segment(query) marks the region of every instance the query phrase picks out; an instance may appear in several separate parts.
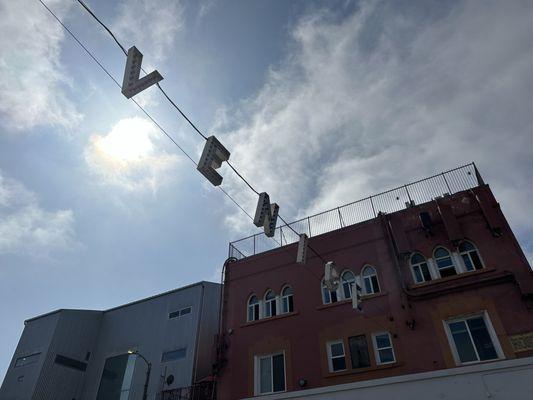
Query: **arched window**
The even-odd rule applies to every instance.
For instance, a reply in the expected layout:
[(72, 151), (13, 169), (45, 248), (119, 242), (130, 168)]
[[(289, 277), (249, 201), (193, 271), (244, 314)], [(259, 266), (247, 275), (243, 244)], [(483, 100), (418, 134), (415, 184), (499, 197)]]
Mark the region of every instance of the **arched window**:
[(462, 258), (466, 267), (467, 271), (472, 271), (482, 269), (484, 266), (478, 251), (476, 247), (472, 243), (468, 241), (463, 241), (459, 246), (459, 251)]
[(342, 290), (343, 298), (346, 299), (350, 299), (352, 296), (352, 287), (355, 283), (355, 276), (350, 270), (343, 272), (341, 276)]
[(442, 247), (435, 248), (434, 254), (435, 262), (440, 275), (442, 278), (455, 275), (457, 274), (456, 268), (450, 253), (446, 248)]
[(333, 291), (329, 290), (325, 284), (324, 279), (322, 282), (322, 289), (323, 303), (326, 304), (334, 303), (338, 301), (337, 291)]
[(277, 315), (276, 310), (276, 297), (275, 293), (271, 290), (270, 290), (265, 294), (264, 303), (265, 311), (264, 313), (265, 317), (270, 317), (275, 316)]
[(431, 280), (431, 276), (429, 270), (427, 262), (424, 256), (419, 253), (414, 253), (411, 257), (410, 261), (414, 279), (416, 283), (422, 283)]
[(286, 313), (290, 313), (294, 311), (293, 298), (293, 291), (291, 287), (287, 286), (282, 290), (281, 295), (282, 295), (281, 300), (281, 313), (285, 314)]
[(248, 305), (248, 317), (247, 317), (249, 322), (252, 321), (258, 320), (260, 318), (259, 313), (260, 309), (259, 302), (257, 296), (253, 295), (249, 298)]
[(364, 290), (366, 295), (370, 294), (379, 293), (380, 289), (377, 274), (375, 268), (370, 266), (366, 266), (362, 271)]

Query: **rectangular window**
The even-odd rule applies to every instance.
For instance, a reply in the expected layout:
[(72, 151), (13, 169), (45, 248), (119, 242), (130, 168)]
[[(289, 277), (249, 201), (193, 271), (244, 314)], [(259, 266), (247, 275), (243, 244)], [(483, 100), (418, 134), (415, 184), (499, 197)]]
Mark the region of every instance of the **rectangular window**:
[(383, 333), (373, 334), (373, 341), (377, 365), (392, 363), (396, 362), (391, 339), (389, 332), (381, 332)]
[(327, 347), (329, 368), (330, 372), (336, 372), (346, 370), (346, 362), (344, 348), (344, 344), (342, 340), (327, 343)]
[(369, 356), (368, 347), (365, 335), (359, 335), (348, 338), (349, 347), (350, 351), (351, 363), (353, 369), (359, 368), (370, 367), (370, 360)]
[(279, 353), (277, 354), (269, 355), (257, 357), (255, 362), (256, 366), (255, 377), (256, 375), (256, 391), (259, 394), (265, 394), (285, 391), (285, 362), (283, 353)]
[(41, 353), (36, 353), (22, 357), (17, 358), (15, 362), (15, 367), (20, 367), (36, 363), (39, 359)]
[(96, 400), (125, 400), (129, 397), (133, 373), (137, 356), (134, 354), (124, 354), (106, 359), (100, 382)]
[(57, 364), (77, 370), (84, 372), (85, 372), (87, 367), (87, 363), (83, 362), (64, 356), (57, 354), (54, 362)]
[(169, 319), (171, 319), (183, 316), (191, 313), (193, 307), (189, 306), (169, 313)]
[(497, 341), (495, 334), (489, 328), (484, 315), (479, 315), (470, 317), (446, 321), (446, 325), (452, 349), (455, 351), (456, 359), (459, 363), (469, 363), (497, 359), (502, 357), (501, 350), (496, 347)]
[(174, 361), (185, 358), (186, 356), (186, 348), (182, 348), (180, 349), (164, 352), (162, 355), (161, 362), (167, 362)]

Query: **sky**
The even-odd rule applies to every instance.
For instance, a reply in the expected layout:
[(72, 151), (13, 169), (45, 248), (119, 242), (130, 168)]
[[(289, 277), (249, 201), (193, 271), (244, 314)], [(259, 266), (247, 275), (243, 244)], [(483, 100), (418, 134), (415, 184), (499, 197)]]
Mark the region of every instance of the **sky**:
[[(157, 69), (163, 76), (162, 87), (206, 135), (215, 135), (231, 153), (230, 160), (257, 189), (268, 192), (285, 219), (292, 220), (337, 206), (474, 161), (495, 194), (529, 260), (533, 261), (533, 156), (533, 3), (529, 1), (270, 1), (86, 0), (87, 4), (108, 25), (127, 49), (134, 45), (144, 54), (143, 67), (148, 71)], [(0, 377), (4, 376), (22, 331), (24, 320), (59, 308), (105, 309), (202, 280), (220, 281), (219, 270), (228, 254), (228, 242), (258, 232), (248, 217), (198, 173), (193, 165), (147, 118), (98, 67), (37, 0), (0, 0), (0, 305)], [(109, 35), (73, 0), (43, 0), (121, 83), (126, 59)], [(201, 153), (203, 141), (154, 87), (134, 97), (196, 161)], [(252, 215), (258, 198), (224, 164), (219, 171), (224, 178), (222, 186)]]

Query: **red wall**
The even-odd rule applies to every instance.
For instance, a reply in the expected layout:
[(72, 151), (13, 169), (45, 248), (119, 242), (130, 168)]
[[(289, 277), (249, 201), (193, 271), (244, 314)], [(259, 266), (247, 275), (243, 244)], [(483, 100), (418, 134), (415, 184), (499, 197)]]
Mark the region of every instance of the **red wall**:
[[(309, 251), (306, 266), (295, 264), (296, 245), (286, 246), (229, 264), (226, 275), (225, 294), (227, 302), (223, 312), (223, 330), (227, 348), (224, 354), (226, 362), (218, 381), (218, 399), (235, 399), (253, 395), (253, 355), (285, 350), (287, 390), (299, 390), (298, 379), (306, 379), (308, 388), (452, 367), (456, 366), (441, 322), (451, 317), (486, 310), (490, 317), (506, 358), (533, 355), (532, 351), (515, 353), (507, 336), (533, 331), (533, 316), (531, 299), (533, 292), (533, 277), (530, 267), (488, 186), (483, 186), (470, 191), (458, 193), (440, 200), (441, 207), (450, 206), (454, 219), (444, 224), (434, 201), (315, 237), (310, 239), (310, 245), (328, 260), (333, 260), (340, 269), (348, 268), (357, 275), (367, 263), (378, 269), (381, 294), (363, 299), (362, 311), (355, 311), (348, 300), (323, 306), (320, 283), (324, 270), (323, 263)], [(430, 258), (436, 245), (444, 245), (450, 250), (456, 250), (449, 238), (456, 239), (457, 234), (476, 243), (485, 264), (485, 269), (414, 286), (407, 260), (408, 252), (418, 251)], [(363, 370), (328, 373), (325, 342), (359, 334), (367, 334), (372, 366)], [(279, 294), (286, 283), (294, 289), (294, 313), (246, 323), (247, 299), (253, 292), (261, 299), (269, 288)], [(371, 332), (388, 331), (394, 336), (393, 342), (397, 363), (385, 366), (376, 366), (370, 338)], [(430, 234), (422, 229), (419, 218), (420, 211), (429, 211), (433, 225)], [(489, 226), (501, 228), (501, 237), (495, 237)], [(415, 320), (414, 331), (405, 322)]]

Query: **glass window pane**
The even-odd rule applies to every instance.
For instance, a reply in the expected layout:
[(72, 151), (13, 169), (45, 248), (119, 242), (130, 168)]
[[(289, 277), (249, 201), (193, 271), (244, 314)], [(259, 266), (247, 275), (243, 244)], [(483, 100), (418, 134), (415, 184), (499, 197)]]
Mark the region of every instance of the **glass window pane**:
[(369, 357), (368, 348), (365, 335), (361, 335), (357, 336), (348, 338), (351, 360), (352, 368), (361, 368), (370, 366), (370, 361)]
[(463, 362), (477, 361), (478, 359), (473, 346), (472, 342), (468, 333), (466, 325), (464, 321), (460, 321), (456, 322), (450, 323), (449, 324), (450, 329), (460, 361)]
[(130, 357), (134, 359), (137, 356), (126, 354), (121, 355), (109, 358), (105, 362), (103, 371), (97, 396), (97, 400), (113, 400), (120, 399), (126, 370)]
[(392, 349), (388, 348), (390, 349), (378, 350), (380, 362), (383, 363), (394, 362), (394, 357)]
[(334, 303), (338, 301), (337, 294), (337, 292), (335, 291), (330, 291), (330, 294), (331, 302)]
[(129, 355), (123, 379), (121, 390), (130, 392), (129, 391), (131, 384), (135, 365), (136, 357), (135, 355)]
[(260, 393), (265, 393), (272, 392), (272, 382), (271, 357), (265, 357), (260, 359), (259, 363), (260, 373)]
[(379, 285), (378, 281), (377, 276), (373, 276), (371, 277), (372, 287), (372, 292), (375, 293), (379, 293), (380, 291)]
[(435, 258), (440, 258), (449, 256), (449, 252), (446, 249), (442, 248), (438, 248), (435, 252)]
[(292, 295), (293, 293), (293, 291), (291, 287), (286, 287), (283, 291), (282, 295), (286, 296), (288, 295)]
[(291, 295), (288, 299), (289, 306), (288, 308), (288, 312), (293, 312), (294, 308), (293, 303), (293, 298)]
[(367, 277), (365, 278), (364, 279), (365, 289), (367, 294), (372, 294), (372, 287), (370, 279)]
[(462, 258), (464, 262), (465, 266), (468, 271), (472, 271), (474, 270), (474, 266), (473, 266), (469, 256), (468, 254), (462, 254)]
[(378, 335), (375, 337), (376, 343), (377, 348), (391, 347), (390, 339), (388, 334), (381, 334), (383, 335)]
[(483, 267), (483, 265), (480, 258), (478, 253), (476, 252), (478, 251), (474, 251), (470, 253), (470, 256), (473, 262), (475, 269), (482, 269)]
[(324, 303), (326, 304), (331, 303), (330, 293), (328, 289), (325, 287), (323, 287), (323, 291)]
[(343, 285), (343, 290), (344, 298), (347, 299), (351, 298), (351, 290), (350, 283), (348, 282), (344, 282)]
[(187, 307), (183, 309), (180, 312), (181, 317), (183, 315), (185, 315), (191, 313), (191, 307)]
[(474, 250), (475, 249), (473, 245), (471, 243), (467, 242), (462, 242), (459, 247), (459, 251), (461, 252), (465, 252), (470, 250)]
[(489, 333), (484, 321), (483, 317), (480, 317), (467, 320), (468, 326), (470, 330), (476, 349), (481, 360), (487, 360), (494, 359), (498, 358), (496, 351)]
[(453, 265), (452, 261), (450, 257), (444, 257), (446, 258), (441, 258), (436, 260), (438, 268), (444, 268), (449, 267)]
[(334, 358), (332, 359), (332, 363), (333, 371), (337, 371), (346, 369), (346, 365), (345, 358), (343, 357), (337, 357), (339, 358)]
[(272, 359), (273, 367), (273, 388), (274, 392), (283, 391), (285, 390), (285, 381), (284, 358), (284, 354), (274, 355)]
[(418, 254), (413, 255), (411, 259), (411, 263), (413, 264), (417, 264), (425, 261), (424, 257), (420, 254), (416, 253)]
[(341, 343), (330, 344), (331, 349), (331, 353), (332, 357), (340, 356), (344, 355), (344, 351), (343, 344)]
[(429, 270), (429, 269), (426, 263), (422, 264), (421, 263), (421, 268), (423, 276), (426, 282), (427, 281), (431, 281), (431, 276)]
[(415, 266), (414, 268), (413, 266), (414, 277), (415, 275), (415, 281), (418, 283), (420, 283), (424, 281), (424, 279), (420, 270), (420, 268), (419, 266)]
[(167, 362), (174, 361), (185, 358), (186, 354), (186, 350), (187, 349), (184, 348), (180, 349), (169, 351), (163, 353), (162, 356), (161, 362)]

